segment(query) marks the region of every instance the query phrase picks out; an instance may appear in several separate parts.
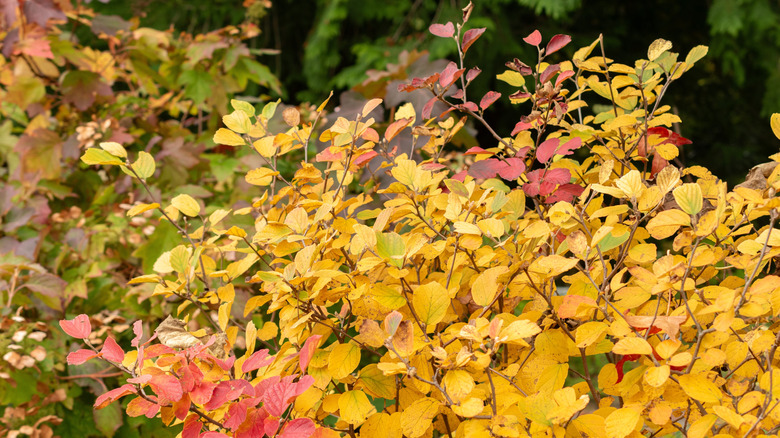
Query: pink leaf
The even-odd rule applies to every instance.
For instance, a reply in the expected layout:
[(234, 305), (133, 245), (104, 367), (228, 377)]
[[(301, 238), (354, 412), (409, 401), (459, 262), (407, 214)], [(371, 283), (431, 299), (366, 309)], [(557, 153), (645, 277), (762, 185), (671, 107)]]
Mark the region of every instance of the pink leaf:
[(466, 69), (458, 69), (456, 64), (454, 62), (450, 62), (441, 73), (439, 79), (439, 83), (443, 88), (447, 88), (455, 82), (463, 73)]
[(560, 65), (558, 64), (554, 64), (550, 65), (544, 70), (540, 76), (540, 82), (544, 84), (545, 83), (549, 81), (559, 70), (560, 72)]
[(535, 155), (540, 163), (546, 163), (554, 156), (557, 149), (560, 144), (560, 138), (552, 138), (547, 140), (540, 144)]
[(315, 425), (311, 419), (307, 418), (297, 418), (289, 421), (283, 431), (278, 437), (281, 438), (309, 438), (314, 433)]
[(376, 151), (372, 150), (371, 150), (367, 152), (363, 154), (362, 154), (354, 160), (354, 165), (359, 168), (370, 162), (373, 158), (374, 158), (379, 155)]
[(317, 154), (315, 160), (318, 162), (324, 162), (341, 161), (345, 156), (345, 151), (340, 151), (336, 153), (331, 151), (331, 147), (329, 147)]
[(538, 47), (542, 40), (542, 36), (540, 32), (538, 30), (534, 30), (533, 32), (523, 39), (524, 41), (530, 45), (536, 46)]
[(140, 340), (143, 334), (142, 322), (140, 320), (133, 322), (133, 331), (135, 335), (135, 336), (131, 342), (131, 346), (134, 347), (138, 347), (140, 342)]
[(520, 121), (515, 126), (511, 133), (512, 137), (513, 136), (522, 131), (524, 131), (529, 129), (533, 126), (529, 123), (528, 123)]
[(432, 111), (435, 104), (438, 98), (434, 96), (426, 103), (422, 111), (422, 118), (425, 119), (429, 119), (431, 116)]
[(504, 165), (498, 172), (501, 177), (506, 180), (514, 180), (518, 178), (522, 175), (526, 168), (525, 162), (519, 158), (507, 158), (505, 163), (501, 163)]
[(83, 349), (73, 352), (69, 353), (67, 357), (67, 363), (71, 365), (79, 365), (84, 363), (89, 360), (98, 356), (98, 354), (91, 350)]
[(471, 29), (465, 32), (463, 38), (462, 48), (462, 52), (465, 54), (471, 45), (485, 32), (486, 28), (477, 28), (475, 29)]
[(314, 335), (309, 337), (301, 348), (299, 358), (299, 365), (302, 371), (305, 372), (310, 361), (318, 345), (322, 335)]
[(109, 336), (106, 340), (101, 350), (104, 359), (109, 360), (113, 362), (120, 363), (124, 360), (125, 354), (121, 347), (119, 346), (113, 338)]
[(482, 179), (487, 179), (495, 177), (502, 168), (502, 162), (495, 158), (485, 159), (474, 163), (469, 167), (468, 172), (469, 175), (475, 178)]
[(432, 171), (440, 170), (447, 167), (447, 166), (444, 165), (439, 163), (427, 162), (429, 163), (424, 163), (420, 166), (423, 170)]
[(459, 89), (451, 96), (453, 99), (462, 100), (464, 96), (464, 93), (462, 89)]
[(557, 185), (569, 183), (571, 179), (571, 175), (569, 170), (564, 168), (549, 169), (544, 175), (544, 181)]
[(465, 78), (467, 82), (468, 83), (472, 81), (474, 79), (481, 73), (481, 69), (477, 68), (479, 67), (475, 67), (470, 69), (469, 70), (466, 74)]
[(230, 438), (229, 436), (224, 434), (220, 432), (212, 431), (208, 431), (210, 432), (205, 432), (204, 434), (200, 435), (200, 438)]
[(571, 41), (571, 37), (568, 35), (558, 34), (551, 38), (547, 45), (546, 50), (546, 55), (549, 55), (559, 50), (565, 46)]
[(491, 153), (478, 146), (474, 146), (466, 151), (464, 154), (466, 155), (470, 155), (487, 154)]
[(135, 377), (126, 379), (129, 383), (138, 384), (145, 384), (149, 382), (152, 378), (153, 376), (150, 374), (142, 374), (142, 375)]
[(79, 339), (84, 339), (88, 338), (92, 330), (89, 318), (86, 314), (80, 314), (72, 320), (60, 320), (59, 323), (63, 331), (70, 336)]
[(566, 70), (568, 71), (564, 71), (559, 74), (556, 80), (555, 86), (558, 87), (565, 80), (573, 76), (574, 76), (575, 72), (572, 70)]
[(574, 198), (582, 194), (585, 188), (576, 184), (564, 184), (559, 186), (555, 192), (544, 201), (549, 204), (554, 203), (560, 201), (572, 202)]
[(172, 401), (179, 401), (183, 395), (183, 392), (181, 384), (178, 379), (173, 376), (165, 374), (159, 374), (152, 377), (149, 384), (154, 391), (160, 398)]
[(267, 348), (256, 352), (249, 357), (242, 365), (242, 372), (247, 373), (258, 369), (266, 366), (272, 363), (276, 359), (273, 356), (269, 357)]
[(523, 190), (526, 195), (531, 197), (538, 196), (540, 192), (540, 184), (537, 182), (526, 182), (522, 187)]
[(122, 397), (129, 394), (134, 393), (134, 386), (130, 384), (125, 384), (118, 388), (109, 391), (99, 396), (96, 400), (94, 404), (94, 409), (101, 409), (107, 406)]
[(501, 93), (493, 91), (488, 91), (483, 97), (480, 102), (479, 105), (483, 110), (487, 109), (491, 105), (497, 100), (501, 97)]
[(183, 428), (182, 433), (182, 438), (199, 438), (201, 429), (203, 425), (199, 420), (199, 416), (193, 413), (185, 419)]
[(574, 137), (559, 147), (556, 154), (561, 155), (571, 155), (575, 150), (579, 149), (582, 145), (582, 139), (579, 137)]
[(444, 38), (449, 38), (453, 37), (455, 30), (452, 22), (448, 22), (445, 24), (434, 24), (430, 25), (429, 30), (433, 35)]
[(191, 398), (194, 403), (202, 405), (206, 403), (211, 399), (217, 384), (209, 382), (202, 382), (196, 386), (190, 393)]
[(458, 108), (468, 110), (473, 112), (477, 112), (479, 109), (475, 103), (473, 102), (465, 102), (464, 104), (458, 105)]
[(467, 175), (467, 171), (465, 170), (463, 170), (459, 172), (452, 176), (452, 179), (456, 180), (460, 182), (464, 182)]
[(255, 391), (251, 384), (245, 380), (241, 379), (233, 380), (220, 382), (214, 390), (212, 398), (204, 407), (208, 410), (214, 410), (218, 408), (228, 401), (232, 401), (238, 399), (242, 394), (246, 394), (250, 396), (255, 396)]
[(263, 426), (264, 428), (265, 434), (271, 437), (275, 436), (277, 431), (279, 427), (279, 420), (277, 419), (265, 419), (264, 422)]

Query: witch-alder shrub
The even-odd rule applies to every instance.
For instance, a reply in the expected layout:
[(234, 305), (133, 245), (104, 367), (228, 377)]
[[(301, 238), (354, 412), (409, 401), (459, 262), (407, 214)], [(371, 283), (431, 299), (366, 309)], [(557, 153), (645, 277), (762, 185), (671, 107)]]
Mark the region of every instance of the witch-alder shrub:
[[(100, 396), (96, 409), (125, 398), (129, 416), (160, 416), (167, 425), (183, 424), (182, 437), (506, 437), (771, 436), (780, 430), (780, 371), (774, 369), (779, 338), (780, 278), (773, 273), (780, 245), (776, 191), (780, 184), (780, 154), (752, 171), (747, 181), (731, 190), (704, 168), (675, 166), (680, 146), (690, 142), (672, 129), (681, 120), (660, 102), (669, 86), (706, 54), (707, 47), (695, 47), (680, 61), (667, 40), (654, 40), (645, 58), (627, 66), (606, 58), (602, 38), (575, 52), (571, 60), (554, 63), (571, 37), (556, 34), (546, 42), (537, 30), (524, 39), (539, 52), (531, 66), (515, 58), (498, 78), (518, 89), (508, 99), (529, 109), (510, 133), (499, 134), (482, 116), (501, 95), (469, 96), (466, 90), (481, 70), (465, 67), (466, 55), (485, 29), (466, 29), (470, 8), (464, 9), (463, 24), (433, 24), (429, 31), (458, 45), (460, 59), (432, 76), (412, 79), (401, 90), (431, 95), (424, 108), (402, 107), (381, 127), (371, 116), (382, 102), (372, 99), (354, 119), (339, 118), (319, 132), (325, 104), (308, 113), (267, 103), (258, 113), (253, 105), (236, 99), (213, 140), (219, 144), (255, 150), (258, 164), (244, 178), (258, 190), (246, 194), (244, 207), (204, 206), (188, 194), (159, 200), (148, 186), (157, 171), (152, 154), (130, 154), (117, 142), (105, 142), (81, 156), (86, 164), (118, 167), (147, 189), (147, 197), (127, 212), (172, 223), (183, 242), (158, 258), (151, 273), (132, 279), (131, 285), (148, 283), (152, 298), (174, 303), (172, 314), (153, 331), (137, 321), (130, 350), (109, 337), (97, 349), (88, 316), (61, 321), (62, 330), (90, 346), (69, 355), (71, 365), (99, 357), (128, 375), (127, 383)], [(447, 150), (452, 138), (470, 121), (493, 136), (495, 142), (457, 154)], [(304, 160), (287, 175), (277, 165), (291, 154)], [(306, 153), (314, 136), (330, 145), (314, 157)], [(414, 140), (408, 150), (398, 149), (399, 134), (409, 130)], [(390, 184), (374, 184), (383, 172), (393, 177)], [(771, 128), (780, 135), (780, 115), (774, 115)], [(446, 110), (433, 114), (437, 101)]]

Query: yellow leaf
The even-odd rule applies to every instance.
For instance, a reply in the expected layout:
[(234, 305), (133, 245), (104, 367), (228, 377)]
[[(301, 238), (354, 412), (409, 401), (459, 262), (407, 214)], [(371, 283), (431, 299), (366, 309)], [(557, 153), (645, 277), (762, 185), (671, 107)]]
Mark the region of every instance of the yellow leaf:
[(480, 230), (484, 234), (489, 237), (497, 238), (501, 237), (504, 233), (504, 226), (502, 221), (494, 218), (491, 218), (478, 221), (477, 225)]
[(249, 132), (251, 128), (252, 124), (247, 113), (241, 110), (237, 110), (232, 113), (228, 115), (223, 116), (222, 121), (230, 130), (240, 134), (244, 134)]
[(370, 114), (374, 109), (382, 103), (382, 99), (378, 98), (374, 98), (374, 99), (369, 100), (364, 106), (361, 113), (362, 117), (363, 118), (364, 118)]
[(130, 280), (127, 284), (153, 283), (160, 283), (160, 277), (155, 274), (148, 274), (146, 275), (139, 276)]
[(473, 397), (457, 405), (450, 406), (455, 414), (466, 418), (470, 418), (480, 414), (484, 410), (484, 405), (482, 401), (478, 398)]
[(120, 159), (108, 152), (104, 150), (95, 148), (88, 148), (81, 158), (81, 161), (89, 165), (120, 165), (125, 164)]
[(411, 119), (411, 123), (413, 124), (416, 118), (416, 110), (411, 102), (407, 102), (398, 108), (395, 113), (394, 120), (397, 121), (403, 119)]
[(228, 129), (224, 128), (219, 128), (213, 137), (213, 141), (218, 144), (232, 146), (241, 146), (245, 144), (245, 140), (239, 135)]
[(498, 290), (497, 277), (506, 272), (507, 268), (502, 266), (488, 269), (481, 273), (475, 280), (471, 287), (472, 298), (477, 305), (484, 307), (490, 305), (495, 297)]
[(728, 407), (724, 406), (717, 405), (712, 407), (712, 411), (719, 417), (728, 423), (732, 427), (735, 429), (739, 429), (739, 428), (746, 420), (742, 416), (738, 414), (733, 410)]
[(481, 235), (481, 231), (477, 225), (468, 222), (462, 221), (456, 221), (454, 224), (454, 231), (460, 234), (473, 235), (477, 235), (477, 236)]
[(435, 281), (424, 284), (414, 291), (412, 303), (415, 311), (420, 320), (427, 325), (435, 325), (442, 321), (450, 304), (450, 299), (446, 289), (442, 285)]
[(641, 174), (638, 170), (632, 170), (616, 181), (615, 184), (625, 195), (628, 199), (637, 199), (641, 196), (645, 189), (645, 188)]
[(647, 230), (653, 238), (661, 240), (671, 236), (682, 226), (690, 225), (690, 217), (691, 216), (680, 210), (672, 209), (663, 211), (649, 221), (646, 227)]
[(511, 70), (506, 70), (506, 71), (496, 76), (497, 79), (505, 82), (514, 87), (522, 87), (525, 83), (525, 77), (519, 72)]
[(592, 321), (585, 323), (578, 327), (575, 333), (575, 340), (577, 348), (584, 348), (589, 346), (599, 340), (609, 327), (606, 323), (599, 321)]
[(369, 392), (372, 396), (387, 399), (395, 399), (396, 382), (394, 377), (390, 375), (386, 375), (378, 368), (377, 364), (370, 364), (363, 368), (359, 374), (359, 380)]
[(245, 175), (245, 179), (247, 183), (254, 185), (261, 186), (265, 186), (270, 184), (273, 180), (274, 176), (280, 173), (275, 171), (269, 168), (262, 167), (260, 168), (252, 169)]
[(637, 337), (627, 337), (629, 338), (624, 338), (617, 342), (612, 349), (612, 353), (623, 355), (635, 354), (646, 355), (652, 354), (652, 347), (645, 339)]
[(467, 397), (475, 387), (475, 382), (471, 375), (467, 371), (461, 370), (452, 370), (447, 372), (442, 380), (445, 390), (454, 402), (459, 403)]
[(701, 187), (695, 183), (686, 183), (674, 189), (673, 193), (675, 200), (683, 211), (691, 215), (695, 215), (701, 211), (703, 202)]
[(541, 329), (535, 322), (523, 319), (521, 319), (513, 322), (503, 329), (500, 333), (499, 338), (502, 343), (512, 343), (524, 346), (529, 346), (523, 339), (531, 337), (541, 332)]
[(645, 372), (644, 378), (648, 385), (655, 387), (659, 387), (663, 385), (668, 379), (670, 374), (670, 367), (667, 365), (660, 365), (662, 366), (648, 368)]
[(663, 39), (657, 39), (648, 47), (648, 60), (654, 61), (661, 55), (672, 48), (672, 44), (670, 41)]
[(219, 307), (218, 316), (218, 323), (223, 332), (226, 328), (229, 321), (230, 311), (232, 306), (232, 302), (228, 302), (223, 304)]
[(161, 205), (158, 203), (146, 204), (142, 203), (134, 206), (127, 212), (127, 217), (133, 217), (144, 212), (158, 208)]
[(273, 157), (276, 153), (277, 149), (277, 145), (275, 145), (273, 136), (267, 136), (253, 142), (253, 146), (258, 153), (265, 158), (269, 158)]
[(360, 361), (360, 348), (352, 342), (343, 344), (339, 344), (330, 351), (328, 362), (328, 371), (334, 379), (343, 379), (352, 373), (357, 367)]
[(655, 152), (665, 160), (670, 161), (676, 158), (679, 154), (679, 148), (675, 145), (667, 143), (656, 145)]
[(703, 438), (712, 435), (711, 429), (717, 420), (717, 416), (712, 414), (708, 414), (703, 416), (691, 424), (687, 432), (687, 438)]
[(375, 410), (365, 393), (359, 390), (355, 390), (345, 392), (339, 396), (338, 402), (339, 410), (339, 415), (341, 419), (349, 424), (356, 425), (362, 424)]
[(225, 218), (230, 212), (230, 210), (218, 209), (211, 213), (208, 219), (211, 224), (215, 225)]
[(189, 195), (185, 194), (181, 194), (173, 198), (171, 201), (172, 206), (176, 208), (178, 211), (187, 216), (193, 217), (197, 216), (200, 212), (200, 206), (196, 200)]
[(605, 419), (605, 426), (606, 436), (609, 438), (624, 438), (633, 432), (640, 420), (640, 411), (632, 408), (621, 408), (610, 413)]
[(717, 386), (704, 375), (696, 374), (686, 374), (678, 377), (678, 382), (686, 394), (692, 398), (705, 403), (719, 403), (723, 395)]
[(569, 369), (569, 365), (564, 363), (565, 364), (554, 364), (547, 367), (542, 371), (536, 383), (535, 389), (536, 393), (546, 396), (551, 396), (556, 391), (562, 388), (565, 383)]
[(578, 263), (578, 259), (572, 259), (557, 255), (551, 255), (538, 258), (533, 262), (529, 268), (529, 270), (533, 272), (548, 278), (557, 276), (573, 268)]
[(428, 397), (424, 397), (415, 401), (402, 411), (400, 420), (402, 432), (409, 438), (416, 438), (422, 436), (431, 425), (433, 418), (437, 415), (440, 403), (439, 401)]
[(773, 113), (770, 119), (770, 124), (773, 132), (775, 136), (779, 139), (780, 139), (780, 113)]

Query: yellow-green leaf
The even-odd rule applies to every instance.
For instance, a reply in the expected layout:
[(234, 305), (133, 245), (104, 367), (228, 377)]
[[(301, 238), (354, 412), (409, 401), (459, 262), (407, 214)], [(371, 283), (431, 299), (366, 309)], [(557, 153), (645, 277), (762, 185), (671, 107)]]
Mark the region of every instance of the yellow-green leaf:
[[(237, 110), (232, 113), (228, 115), (223, 116), (222, 121), (230, 130), (240, 134), (248, 133), (250, 131), (252, 124), (248, 114), (247, 115), (245, 111)], [(243, 145), (243, 139), (242, 142)]]
[(674, 189), (673, 193), (675, 200), (682, 210), (690, 215), (695, 215), (701, 211), (703, 204), (703, 200), (701, 188), (697, 183), (686, 183)]
[(770, 119), (770, 124), (773, 132), (775, 136), (779, 139), (780, 139), (780, 113), (773, 113)]
[(120, 165), (124, 164), (120, 159), (108, 152), (104, 150), (95, 148), (88, 148), (81, 158), (82, 162), (83, 162), (89, 165)]
[(244, 112), (247, 116), (251, 117), (255, 115), (255, 109), (253, 105), (247, 102), (242, 101), (234, 99), (231, 99), (231, 105), (235, 110), (239, 110)]
[(104, 150), (117, 157), (123, 158), (127, 158), (127, 152), (123, 146), (116, 142), (102, 142), (98, 145)]
[(192, 196), (185, 194), (181, 194), (171, 199), (171, 204), (179, 211), (183, 214), (192, 217), (194, 217), (198, 215), (200, 211), (200, 206), (196, 200)]
[(139, 152), (137, 160), (131, 165), (132, 169), (135, 171), (139, 178), (144, 179), (151, 177), (154, 173), (156, 168), (154, 159), (150, 154), (144, 151)]

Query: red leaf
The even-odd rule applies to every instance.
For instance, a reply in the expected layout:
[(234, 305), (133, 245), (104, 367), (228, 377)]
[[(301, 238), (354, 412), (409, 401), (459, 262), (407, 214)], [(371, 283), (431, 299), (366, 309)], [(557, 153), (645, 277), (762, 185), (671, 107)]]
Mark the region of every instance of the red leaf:
[(109, 360), (113, 362), (120, 363), (124, 360), (125, 354), (121, 347), (119, 346), (113, 338), (109, 336), (106, 340), (101, 350), (104, 359)]
[(560, 65), (558, 64), (554, 64), (550, 65), (544, 70), (540, 76), (540, 82), (544, 84), (545, 83), (549, 81), (559, 70), (560, 72)]
[(173, 403), (174, 415), (180, 420), (184, 420), (188, 413), (191, 405), (191, 401), (189, 393), (184, 393), (181, 399)]
[(523, 185), (522, 188), (526, 195), (531, 196), (538, 196), (540, 192), (540, 184), (537, 182), (528, 182)]
[(191, 363), (185, 367), (180, 368), (180, 372), (181, 376), (180, 380), (184, 391), (187, 392), (192, 392), (197, 385), (200, 384), (203, 378), (203, 373), (196, 364)]
[(280, 435), (277, 436), (280, 438), (309, 438), (314, 433), (315, 425), (311, 419), (307, 418), (297, 418), (289, 421)]
[(529, 182), (539, 182), (544, 172), (544, 169), (538, 169), (527, 173), (526, 177), (528, 178)]
[(134, 393), (134, 386), (130, 384), (125, 384), (118, 388), (109, 391), (99, 396), (96, 400), (94, 404), (94, 409), (101, 409), (107, 406), (122, 397), (129, 394)]
[(453, 37), (455, 30), (452, 22), (448, 22), (445, 24), (434, 24), (430, 25), (429, 30), (433, 35), (444, 38), (448, 38)]
[(174, 354), (175, 350), (163, 344), (155, 344), (148, 347), (144, 350), (145, 352), (144, 358), (149, 359), (160, 356), (166, 354)]
[(331, 151), (331, 147), (329, 147), (324, 150), (316, 155), (315, 161), (320, 162), (324, 162), (341, 161), (345, 156), (345, 151), (340, 151), (336, 153)]
[(501, 97), (501, 93), (493, 91), (488, 91), (483, 97), (480, 102), (479, 105), (483, 110), (487, 109), (491, 105), (497, 100)]
[(232, 430), (238, 429), (245, 420), (250, 409), (260, 403), (260, 400), (256, 398), (251, 398), (242, 400), (239, 402), (231, 404), (226, 415), (224, 422), (225, 426)]
[(92, 330), (89, 318), (86, 314), (81, 314), (71, 320), (60, 320), (59, 323), (63, 331), (70, 336), (79, 339), (84, 339), (88, 338)]
[(362, 154), (356, 158), (355, 159), (353, 164), (357, 167), (359, 168), (371, 161), (371, 160), (377, 156), (379, 156), (377, 152), (373, 150), (372, 150)]
[(242, 372), (247, 373), (258, 369), (266, 366), (272, 363), (276, 359), (273, 356), (269, 357), (267, 348), (256, 352), (249, 357), (242, 365)]
[(567, 70), (562, 72), (558, 75), (555, 85), (557, 87), (565, 80), (573, 76), (574, 76), (575, 72), (572, 70)]
[(460, 109), (465, 109), (473, 112), (477, 112), (479, 110), (477, 106), (474, 102), (465, 102), (464, 104), (458, 105), (459, 110)]
[(84, 363), (93, 358), (97, 357), (99, 355), (91, 350), (83, 349), (73, 352), (69, 353), (67, 357), (67, 363), (71, 365), (79, 365)]
[(275, 436), (277, 431), (279, 427), (279, 420), (277, 419), (266, 419), (263, 424), (264, 428), (265, 434), (271, 437)]
[(462, 48), (462, 52), (465, 54), (471, 45), (485, 32), (486, 28), (474, 28), (476, 29), (471, 29), (465, 32), (463, 38)]
[(299, 365), (302, 371), (305, 372), (310, 361), (318, 345), (322, 335), (314, 335), (309, 337), (301, 348), (299, 355)]
[(559, 147), (556, 153), (558, 155), (564, 155), (564, 156), (573, 154), (574, 151), (578, 149), (582, 146), (582, 139), (579, 137), (574, 137)]
[(142, 375), (135, 377), (126, 379), (129, 383), (138, 384), (145, 384), (149, 382), (152, 378), (153, 376), (150, 374), (142, 374)]
[(211, 400), (203, 406), (208, 410), (215, 410), (227, 402), (238, 399), (242, 394), (246, 394), (250, 396), (255, 396), (255, 391), (251, 384), (245, 380), (241, 379), (233, 380), (220, 382), (214, 390)]
[(199, 416), (193, 413), (185, 419), (183, 428), (182, 433), (182, 438), (199, 438), (201, 429), (203, 425), (199, 420)]
[(524, 161), (519, 158), (513, 158), (507, 158), (505, 163), (501, 163), (504, 165), (498, 172), (501, 177), (506, 180), (514, 180), (518, 178), (522, 175), (526, 168)]
[(467, 171), (465, 170), (463, 170), (459, 172), (452, 176), (452, 179), (456, 180), (460, 182), (464, 182), (467, 175)]
[(180, 381), (173, 376), (165, 374), (159, 374), (152, 377), (149, 384), (154, 391), (160, 398), (171, 401), (177, 401), (181, 399), (183, 395), (182, 387)]
[(131, 342), (131, 346), (134, 347), (138, 347), (141, 338), (143, 334), (142, 322), (139, 320), (133, 323), (133, 331), (135, 335), (135, 336)]
[(559, 186), (552, 195), (547, 198), (545, 202), (551, 204), (560, 201), (572, 202), (574, 198), (582, 194), (585, 188), (576, 184), (568, 183)]
[(202, 382), (196, 386), (190, 393), (191, 398), (194, 403), (202, 405), (208, 402), (212, 397), (215, 387), (216, 389), (217, 384), (209, 382)]
[(536, 46), (538, 47), (542, 40), (542, 36), (540, 32), (538, 30), (534, 30), (533, 32), (523, 39), (524, 41), (530, 45)]
[(454, 62), (450, 62), (441, 73), (439, 79), (439, 83), (443, 88), (447, 88), (451, 85), (461, 76), (465, 69), (458, 69), (456, 64)]
[(155, 417), (158, 411), (160, 406), (157, 404), (140, 397), (131, 400), (127, 407), (126, 411), (129, 416), (134, 417), (138, 417), (143, 415), (149, 418)]
[(559, 50), (565, 46), (571, 41), (571, 37), (568, 35), (558, 34), (551, 38), (547, 45), (546, 50), (546, 55), (549, 55)]
[(464, 93), (462, 89), (459, 89), (451, 96), (453, 99), (462, 100), (464, 96)]
[(224, 434), (220, 432), (212, 431), (208, 431), (210, 432), (206, 432), (199, 437), (202, 438), (230, 438), (229, 436)]
[(468, 172), (469, 175), (475, 178), (482, 179), (487, 179), (495, 177), (501, 168), (502, 163), (496, 158), (485, 159), (474, 163), (469, 167)]
[(265, 435), (265, 420), (268, 416), (267, 412), (263, 409), (250, 409), (247, 413), (247, 420), (242, 423), (234, 435), (235, 438), (250, 438), (261, 437)]
[(557, 149), (560, 144), (560, 138), (552, 138), (546, 140), (540, 144), (537, 150), (536, 155), (537, 160), (541, 163), (546, 163), (554, 156)]

